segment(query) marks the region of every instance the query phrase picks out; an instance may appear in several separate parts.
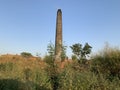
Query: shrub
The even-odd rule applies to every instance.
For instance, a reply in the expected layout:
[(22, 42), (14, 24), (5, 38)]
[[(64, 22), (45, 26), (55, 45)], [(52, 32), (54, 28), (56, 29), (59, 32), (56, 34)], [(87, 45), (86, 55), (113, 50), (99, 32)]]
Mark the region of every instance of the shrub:
[(32, 57), (32, 54), (28, 52), (22, 52), (21, 55), (23, 57)]
[(111, 77), (118, 76), (120, 79), (120, 50), (117, 48), (115, 48), (105, 47), (103, 51), (97, 55), (93, 57), (91, 70), (97, 73), (101, 73), (107, 75), (111, 78)]
[(74, 55), (72, 55), (72, 59), (73, 61), (77, 60), (77, 57)]
[(52, 90), (58, 90), (59, 86), (60, 86), (59, 81), (60, 80), (59, 76), (58, 67), (54, 60), (54, 59), (49, 56), (48, 55), (46, 59), (48, 59), (44, 61), (47, 61), (47, 65), (46, 69), (45, 69), (49, 79), (49, 81), (51, 85)]

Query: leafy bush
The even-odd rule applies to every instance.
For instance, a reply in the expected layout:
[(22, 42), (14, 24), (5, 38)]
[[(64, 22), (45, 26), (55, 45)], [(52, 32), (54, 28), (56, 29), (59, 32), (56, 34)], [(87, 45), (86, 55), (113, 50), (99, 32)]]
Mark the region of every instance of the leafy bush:
[(51, 85), (52, 90), (58, 90), (58, 88), (60, 84), (59, 83), (59, 78), (60, 80), (59, 76), (57, 64), (55, 62), (54, 58), (50, 56), (46, 56), (45, 59), (45, 60), (47, 64), (47, 66), (45, 70), (48, 76), (49, 81)]
[(73, 61), (77, 60), (77, 56), (76, 55), (72, 55), (72, 57), (71, 57)]
[(80, 72), (76, 70), (75, 70), (71, 67), (73, 66), (69, 64), (67, 67), (65, 67), (61, 74), (60, 78), (61, 78), (59, 82), (61, 86), (58, 90), (119, 90), (120, 88), (119, 83), (120, 85), (120, 81), (116, 76), (112, 82), (105, 78), (103, 74), (99, 73), (99, 75), (92, 72), (90, 70), (86, 71), (85, 70)]
[(23, 57), (32, 57), (32, 54), (28, 52), (22, 52), (21, 55)]
[(118, 76), (120, 79), (120, 50), (117, 48), (115, 48), (105, 47), (103, 51), (97, 55), (93, 57), (91, 70), (97, 73), (101, 73), (107, 75), (111, 77)]

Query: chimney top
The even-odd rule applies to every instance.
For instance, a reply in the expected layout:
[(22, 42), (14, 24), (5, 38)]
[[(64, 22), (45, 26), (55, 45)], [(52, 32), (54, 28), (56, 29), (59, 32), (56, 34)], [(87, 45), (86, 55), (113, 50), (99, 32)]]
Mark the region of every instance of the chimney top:
[(61, 9), (58, 9), (58, 12), (62, 12)]

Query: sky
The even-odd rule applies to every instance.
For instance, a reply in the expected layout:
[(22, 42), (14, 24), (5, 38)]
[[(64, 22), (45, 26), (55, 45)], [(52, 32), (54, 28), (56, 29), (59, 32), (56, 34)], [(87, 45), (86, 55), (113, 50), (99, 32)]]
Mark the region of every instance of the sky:
[(120, 39), (119, 41), (120, 33), (120, 0), (0, 0), (0, 54), (5, 54), (9, 53), (12, 54), (19, 54), (22, 52), (29, 52), (35, 55), (38, 53), (42, 56), (46, 55), (47, 51), (47, 45), (48, 45), (50, 41), (54, 44), (55, 40), (56, 20), (57, 9), (61, 9), (62, 11), (63, 35), (63, 42), (67, 47), (67, 54), (69, 57), (72, 53), (70, 48), (68, 47), (76, 43), (81, 43), (83, 46), (87, 41), (92, 47), (92, 51), (93, 53), (98, 51), (98, 50), (102, 49), (106, 41), (107, 42), (113, 46), (120, 46)]

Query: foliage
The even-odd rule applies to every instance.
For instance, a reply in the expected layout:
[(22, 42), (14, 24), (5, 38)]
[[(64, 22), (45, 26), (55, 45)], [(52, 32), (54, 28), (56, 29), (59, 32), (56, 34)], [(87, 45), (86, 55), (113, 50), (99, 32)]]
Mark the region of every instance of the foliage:
[(13, 63), (9, 62), (7, 63), (1, 63), (0, 66), (0, 71), (12, 71), (14, 66)]
[(55, 49), (54, 45), (50, 42), (47, 47), (47, 50), (49, 55), (46, 56), (45, 61), (47, 61), (47, 65), (46, 69), (47, 75), (48, 75), (50, 84), (51, 84), (52, 90), (57, 90), (59, 86), (59, 79), (58, 75), (59, 75), (57, 70), (58, 68), (56, 63), (55, 62), (55, 58), (54, 57), (55, 53)]
[(82, 45), (80, 43), (76, 43), (78, 44), (75, 44), (69, 47), (71, 48), (73, 53), (74, 53), (79, 59), (82, 51)]
[(72, 55), (72, 59), (73, 61), (77, 60), (77, 56), (76, 55)]
[(83, 46), (85, 47), (82, 47), (82, 44), (78, 43), (75, 43), (77, 44), (73, 44), (73, 45), (69, 47), (71, 48), (73, 53), (75, 54), (73, 55), (77, 55), (76, 56), (79, 61), (80, 59), (82, 63), (84, 61), (82, 60), (86, 60), (86, 58), (91, 52), (92, 47), (87, 43)]
[(47, 49), (49, 56), (53, 57), (55, 53), (55, 47), (53, 43), (51, 42), (50, 42), (47, 47)]
[(86, 58), (91, 52), (92, 47), (87, 43), (86, 43), (84, 47), (82, 49), (81, 57), (86, 59)]
[[(108, 79), (105, 78), (103, 74), (101, 74), (97, 75), (89, 70), (90, 71), (83, 70), (85, 71), (80, 72), (76, 70), (75, 71), (72, 67), (72, 65), (67, 65), (69, 66), (65, 67), (61, 75), (61, 79), (62, 78), (60, 82), (60, 86), (61, 84), (60, 90), (115, 90), (113, 89), (119, 90), (120, 88), (119, 83), (120, 85), (120, 81), (118, 78), (117, 80), (117, 76), (111, 83)], [(115, 85), (117, 86), (114, 86)]]
[[(46, 55), (44, 59), (47, 63), (48, 64), (46, 68), (47, 73), (49, 77), (49, 80), (51, 84), (52, 89), (54, 90), (58, 90), (58, 89), (60, 86), (60, 82), (59, 82), (61, 78), (60, 79), (60, 74), (58, 70), (59, 69), (57, 64), (56, 63), (54, 56), (55, 54), (55, 49), (54, 45), (50, 42), (47, 47), (48, 55)], [(66, 46), (62, 46), (61, 59), (63, 62), (65, 60), (66, 56)]]
[[(97, 55), (92, 57), (92, 58), (89, 64), (81, 64), (79, 65), (83, 65), (81, 67), (77, 68), (77, 64), (78, 65), (80, 64), (76, 62), (78, 61), (70, 61), (72, 62), (66, 61), (62, 62), (62, 63), (66, 63), (64, 67), (65, 68), (60, 68), (59, 65), (59, 63), (55, 62), (50, 63), (50, 64), (45, 62), (41, 60), (32, 60), (29, 58), (25, 58), (19, 55), (7, 56), (0, 56), (0, 90), (120, 90), (120, 80), (119, 75), (120, 75), (118, 71), (120, 67), (120, 50), (117, 48), (105, 48)], [(51, 61), (51, 58), (46, 58), (50, 61)], [(87, 67), (90, 66), (92, 67)]]
[(21, 55), (23, 57), (32, 57), (32, 54), (28, 52), (22, 52)]
[(46, 72), (48, 76), (49, 81), (51, 85), (52, 90), (58, 90), (60, 84), (59, 83), (60, 78), (59, 77), (59, 73), (57, 69), (59, 69), (56, 67), (58, 66), (54, 64), (56, 63), (52, 64), (49, 64), (46, 68)]
[(52, 64), (53, 62), (53, 58), (48, 55), (45, 55), (43, 60), (48, 64)]
[(62, 45), (62, 49), (61, 56), (61, 60), (64, 61), (66, 59), (67, 55), (66, 54), (66, 50), (67, 46)]
[[(47, 47), (47, 49), (49, 56), (48, 54), (49, 57), (54, 58), (55, 52), (55, 47), (53, 43), (51, 42), (50, 42)], [(62, 61), (64, 61), (67, 56), (66, 55), (66, 50), (67, 46), (62, 45), (61, 60)]]
[(120, 79), (120, 50), (116, 48), (105, 47), (103, 51), (102, 49), (102, 52), (101, 52), (97, 55), (93, 57), (91, 70), (97, 73), (101, 73), (107, 75), (108, 75), (109, 78), (114, 78), (112, 77), (118, 76)]
[(50, 64), (54, 64), (54, 58), (55, 52), (55, 48), (52, 42), (50, 42), (47, 47), (48, 55), (45, 56), (44, 59), (45, 62), (50, 65)]
[(32, 60), (28, 58), (25, 58), (21, 56), (17, 55), (12, 55), (8, 57), (7, 55), (3, 55), (5, 56), (0, 56), (0, 90), (50, 90), (51, 87), (49, 82), (48, 81), (48, 77), (44, 69), (45, 68), (45, 64), (41, 61), (36, 59), (37, 60)]

